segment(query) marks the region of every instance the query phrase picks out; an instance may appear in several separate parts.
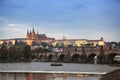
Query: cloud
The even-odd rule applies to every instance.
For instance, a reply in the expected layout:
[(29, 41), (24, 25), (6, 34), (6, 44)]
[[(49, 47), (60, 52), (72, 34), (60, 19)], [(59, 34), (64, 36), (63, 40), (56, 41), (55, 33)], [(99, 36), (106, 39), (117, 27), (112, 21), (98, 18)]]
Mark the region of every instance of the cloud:
[(4, 39), (8, 38), (6, 39), (15, 38), (22, 38), (26, 37), (26, 33), (28, 28), (29, 30), (30, 26), (26, 24), (21, 24), (11, 23), (3, 26), (1, 26), (0, 30), (1, 36), (0, 34), (0, 38)]
[(9, 24), (1, 26), (0, 27), (0, 39), (5, 39), (18, 38), (25, 38), (26, 36), (27, 30), (32, 30), (33, 26), (34, 27), (36, 32), (39, 31), (41, 34), (42, 32), (40, 31), (43, 31), (44, 30), (45, 32), (45, 28), (38, 28), (38, 27), (34, 25), (24, 24), (20, 23), (22, 24), (14, 23), (9, 23)]
[(8, 24), (8, 26), (13, 27), (24, 27), (28, 25), (24, 24), (19, 24), (12, 23)]

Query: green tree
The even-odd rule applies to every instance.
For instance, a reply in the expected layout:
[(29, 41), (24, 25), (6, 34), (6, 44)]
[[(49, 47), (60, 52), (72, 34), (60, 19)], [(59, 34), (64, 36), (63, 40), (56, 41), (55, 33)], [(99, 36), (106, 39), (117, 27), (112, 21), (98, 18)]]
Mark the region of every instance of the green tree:
[(21, 42), (18, 42), (14, 45), (19, 46), (25, 46), (27, 44), (23, 41), (19, 41)]
[(40, 47), (37, 49), (38, 54), (39, 53), (44, 52), (44, 49)]
[(0, 49), (0, 53), (1, 57), (2, 60), (6, 60), (8, 57), (8, 52), (6, 47), (4, 46), (3, 45)]
[(38, 45), (38, 43), (34, 41), (32, 42), (32, 46)]
[(15, 55), (17, 54), (16, 51), (15, 47), (13, 46), (9, 48), (8, 51), (10, 60), (15, 60)]
[(43, 48), (47, 48), (45, 47), (49, 46), (49, 44), (45, 42), (42, 42), (41, 44)]
[(31, 57), (31, 49), (29, 45), (26, 45), (23, 50), (25, 60), (26, 59), (30, 59)]
[(3, 44), (3, 47), (7, 45), (7, 42), (3, 42), (2, 46)]
[(16, 60), (20, 58), (21, 56), (20, 49), (14, 46), (13, 46), (9, 48), (8, 51), (10, 60)]

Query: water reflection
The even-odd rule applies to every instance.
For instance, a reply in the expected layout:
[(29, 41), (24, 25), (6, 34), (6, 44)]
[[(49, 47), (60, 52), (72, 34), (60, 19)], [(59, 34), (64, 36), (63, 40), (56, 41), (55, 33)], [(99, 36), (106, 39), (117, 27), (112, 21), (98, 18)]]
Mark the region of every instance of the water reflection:
[(101, 78), (98, 76), (89, 76), (85, 77), (58, 77), (54, 79), (49, 79), (52, 80), (99, 80)]
[(67, 78), (63, 79), (65, 78), (56, 78), (53, 80), (100, 80), (97, 78), (92, 77), (86, 78), (81, 78), (73, 77), (69, 77)]
[(89, 75), (82, 77), (84, 76), (79, 77), (75, 76), (70, 75), (72, 76), (65, 76), (57, 77), (49, 79), (44, 79), (47, 80), (99, 80), (100, 79), (100, 75)]

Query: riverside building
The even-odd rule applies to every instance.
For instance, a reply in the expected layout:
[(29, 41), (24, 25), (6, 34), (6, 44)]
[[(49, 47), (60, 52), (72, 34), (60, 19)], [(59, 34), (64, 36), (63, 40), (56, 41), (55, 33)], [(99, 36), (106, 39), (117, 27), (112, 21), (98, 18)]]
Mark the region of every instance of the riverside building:
[(57, 40), (54, 38), (47, 37), (46, 34), (39, 34), (37, 31), (36, 33), (33, 27), (33, 29), (29, 31), (30, 30), (27, 30), (26, 37), (27, 38), (21, 38), (7, 39), (0, 39), (0, 45), (4, 44), (9, 45), (16, 45), (18, 43), (22, 42), (26, 43), (26, 44), (31, 46), (33, 43), (39, 44), (43, 42), (50, 44), (54, 47), (57, 46), (63, 46), (64, 44), (64, 47), (70, 46), (72, 46), (70, 45), (79, 47), (86, 44), (92, 44), (94, 46), (100, 45), (98, 46), (106, 44), (105, 43), (105, 42), (102, 36), (100, 39), (96, 40), (81, 39), (67, 39), (65, 36), (61, 39)]

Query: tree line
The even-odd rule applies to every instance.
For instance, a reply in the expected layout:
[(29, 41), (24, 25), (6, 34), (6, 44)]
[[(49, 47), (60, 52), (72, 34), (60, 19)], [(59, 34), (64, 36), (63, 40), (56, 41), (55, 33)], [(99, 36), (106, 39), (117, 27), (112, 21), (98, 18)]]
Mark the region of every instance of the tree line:
[(26, 60), (30, 60), (31, 56), (31, 49), (29, 45), (25, 45), (23, 46), (13, 46), (9, 47), (3, 46), (0, 48), (0, 60), (1, 62), (4, 61), (2, 62), (7, 61), (17, 61), (18, 59), (18, 61), (23, 59)]

